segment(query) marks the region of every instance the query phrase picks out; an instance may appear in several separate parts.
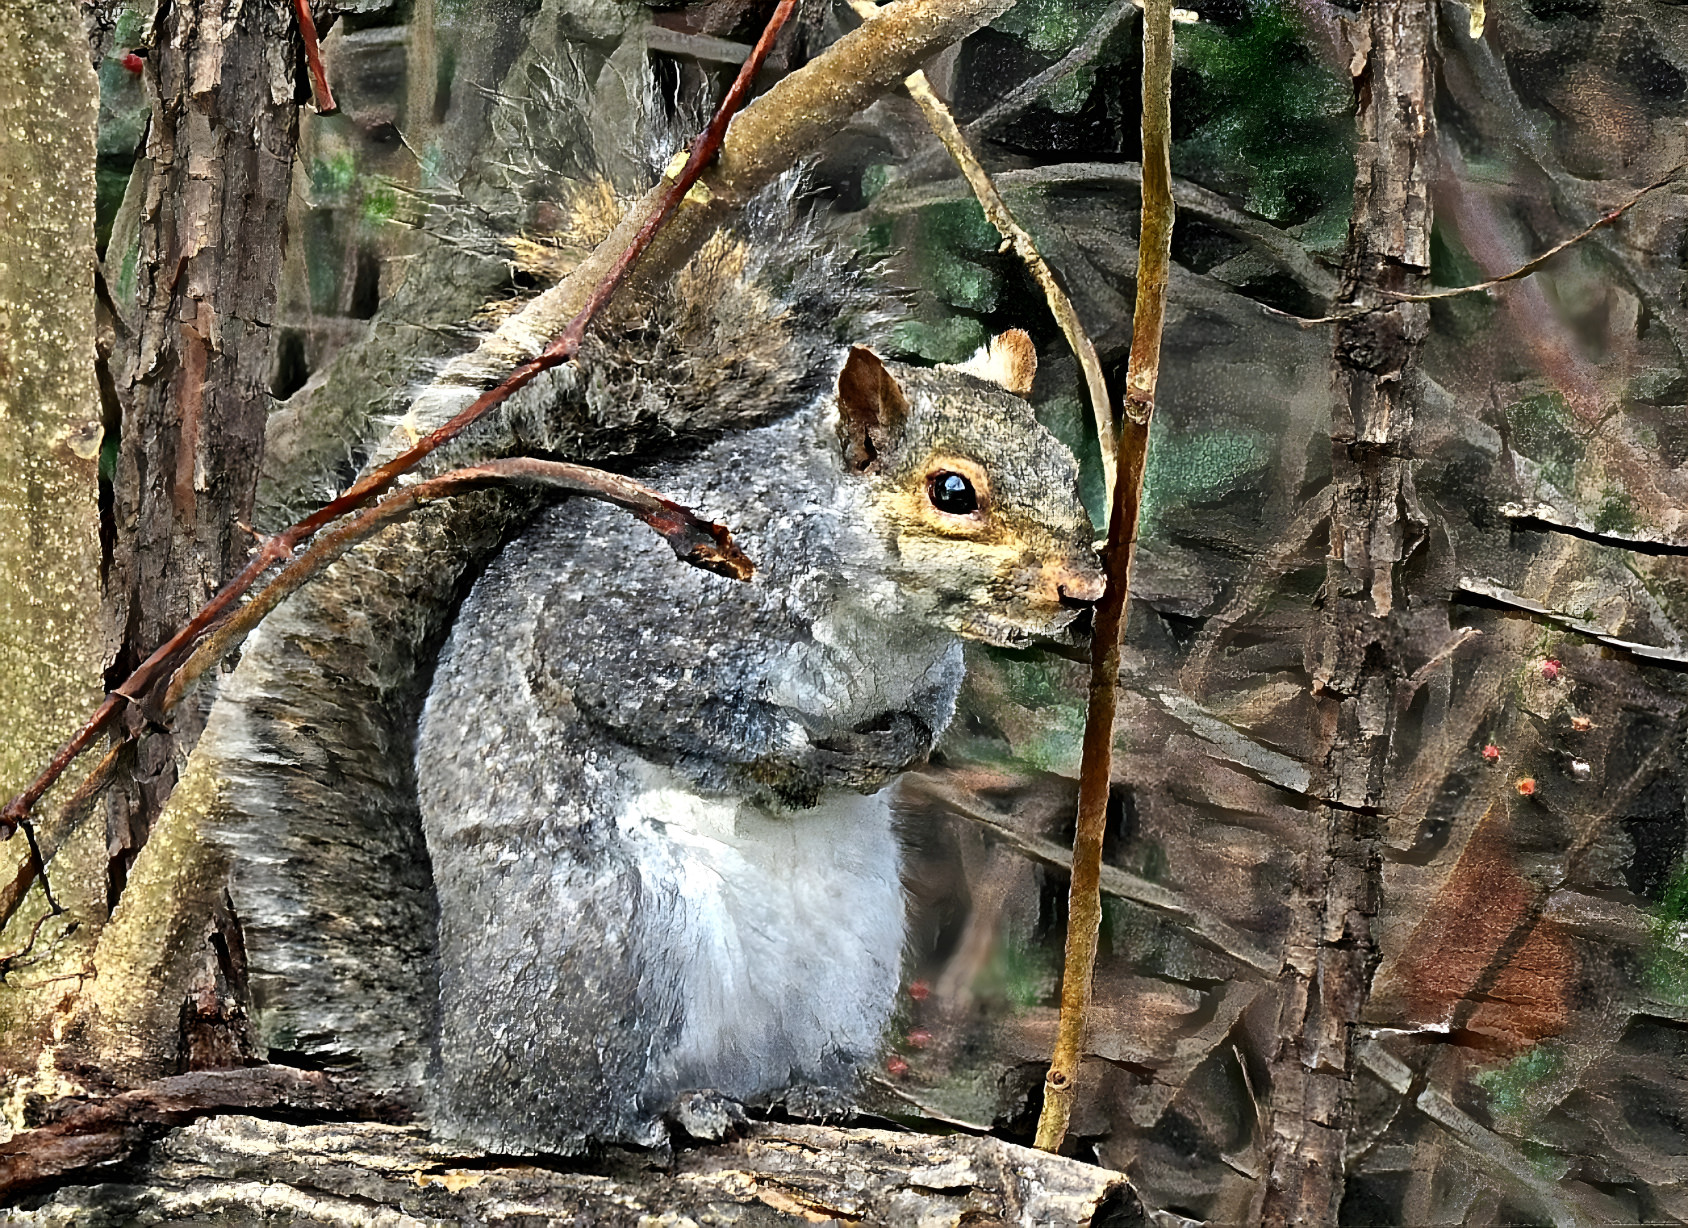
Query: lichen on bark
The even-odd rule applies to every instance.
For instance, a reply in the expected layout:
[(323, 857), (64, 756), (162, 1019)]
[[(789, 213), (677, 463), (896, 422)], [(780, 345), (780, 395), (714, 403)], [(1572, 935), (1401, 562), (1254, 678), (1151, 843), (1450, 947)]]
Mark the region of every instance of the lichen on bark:
[[(101, 413), (95, 377), (94, 182), (98, 94), (79, 10), (68, 0), (8, 5), (6, 21), (0, 23), (0, 56), (8, 67), (0, 77), (0, 732), (0, 791), (15, 792), (75, 728), (100, 694), (98, 475)], [(0, 984), (0, 1071), (26, 1072), (37, 1037), (51, 1029), (51, 977), (78, 960), (76, 939), (64, 944), (65, 923), (42, 926), (26, 972), (20, 956), (47, 907), (36, 887), (10, 927), (0, 930), (0, 956), (10, 977)], [(53, 874), (60, 901), (74, 914), (82, 903), (79, 847), (68, 850)], [(0, 848), (0, 886), (12, 882), (29, 853), (21, 837)]]

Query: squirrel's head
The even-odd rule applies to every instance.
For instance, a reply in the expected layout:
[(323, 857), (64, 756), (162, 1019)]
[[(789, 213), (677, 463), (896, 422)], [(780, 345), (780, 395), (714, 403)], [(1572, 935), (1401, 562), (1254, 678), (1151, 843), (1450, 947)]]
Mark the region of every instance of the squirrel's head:
[(1103, 593), (1103, 574), (1092, 544), (1093, 528), (1077, 492), (1078, 466), (1071, 452), (1036, 420), (1026, 399), (1036, 367), (1035, 349), (1026, 333), (1016, 330), (1002, 335), (964, 367), (917, 368), (883, 362), (865, 348), (852, 348), (838, 382), (838, 431), (845, 467), (868, 482), (870, 514), (892, 555), (895, 578), (942, 625), (964, 636), (1007, 647), (1055, 635)]

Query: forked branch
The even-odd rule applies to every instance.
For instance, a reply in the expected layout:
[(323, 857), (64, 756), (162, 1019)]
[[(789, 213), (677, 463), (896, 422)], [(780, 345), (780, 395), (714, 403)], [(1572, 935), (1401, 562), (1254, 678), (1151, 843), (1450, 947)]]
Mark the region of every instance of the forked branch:
[[(644, 241), (640, 275), (658, 276), (680, 266), (728, 212), (817, 146), (926, 59), (1001, 14), (1013, 0), (895, 0), (876, 21), (846, 35), (817, 58), (779, 82), (728, 126), (795, 0), (784, 0), (677, 179), (663, 179), (565, 281), (539, 297), (515, 319), (568, 321), (566, 327), (538, 330), (557, 337), (463, 411), (319, 510), (267, 541), (235, 578), (175, 636), (151, 656), (97, 711), (26, 789), (0, 809), (0, 838), (7, 838), (67, 767), (107, 729), (122, 707), (146, 694), (251, 588), (260, 576), (332, 521), (375, 500), (401, 476), (544, 371), (568, 361), (596, 310), (628, 275)], [(703, 168), (718, 155), (718, 165), (706, 176)]]

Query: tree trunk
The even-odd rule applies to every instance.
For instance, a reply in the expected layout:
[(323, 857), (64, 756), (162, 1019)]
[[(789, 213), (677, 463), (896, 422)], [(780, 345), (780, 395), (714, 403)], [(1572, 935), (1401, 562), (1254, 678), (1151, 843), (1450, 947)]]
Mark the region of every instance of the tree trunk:
[[(125, 363), (114, 379), (122, 408), (121, 449), (113, 485), (114, 546), (105, 584), (105, 620), (113, 654), (107, 680), (113, 687), (181, 625), (244, 563), (269, 401), (270, 327), (281, 267), (300, 104), (305, 94), (292, 9), (284, 0), (258, 0), (238, 6), (227, 23), (217, 7), (189, 2), (163, 3), (155, 19), (145, 73), (155, 93), (144, 155), (130, 191), (142, 191), (134, 307)], [(183, 713), (168, 732), (147, 729), (144, 713), (130, 712), (126, 729), (138, 736), (125, 783), (111, 793), (108, 839), (112, 855), (106, 894), (114, 906), (136, 856), (176, 779), (178, 758), (192, 747), (200, 722)]]
[(1330, 736), (1320, 817), (1326, 832), (1324, 864), (1311, 864), (1295, 898), (1295, 922), (1288, 938), (1275, 1052), (1271, 1053), (1270, 1131), (1261, 1221), (1270, 1226), (1334, 1222), (1343, 1196), (1347, 1140), (1354, 1123), (1354, 1030), (1365, 1009), (1379, 955), (1371, 927), (1380, 903), (1379, 808), (1383, 802), (1397, 691), (1405, 675), (1398, 650), (1405, 595), (1399, 568), (1425, 528), (1414, 504), (1407, 445), (1422, 385), (1418, 364), (1430, 321), (1427, 304), (1395, 301), (1388, 292), (1418, 292), (1428, 279), (1430, 260), (1430, 163), (1434, 150), (1432, 53), (1436, 23), (1435, 0), (1368, 0), (1353, 28), (1359, 136), (1355, 200), (1339, 304), (1363, 312), (1337, 325), (1333, 365), (1332, 472), (1327, 575), (1317, 622), (1311, 627), (1308, 668)]
[[(12, 6), (0, 28), (0, 55), (9, 68), (0, 78), (0, 792), (9, 795), (26, 784), (99, 700), (101, 655), (98, 594), (100, 546), (96, 475), (101, 443), (101, 407), (95, 380), (94, 190), (97, 90), (77, 7), (66, 0)], [(49, 998), (19, 987), (18, 968), (40, 959), (36, 943), (53, 910), (36, 880), (31, 848), (23, 837), (10, 841), (0, 860), (0, 1005), (0, 1070), (34, 1063), (38, 1035), (51, 1017)], [(52, 856), (57, 834), (52, 823), (36, 826), (43, 855)]]
[(0, 792), (19, 789), (80, 722), (99, 693), (97, 460), (100, 444), (100, 404), (94, 377), (94, 154), (98, 93), (76, 7), (70, 0), (49, 0), (20, 7), (0, 24), (0, 54), (9, 67), (0, 80), (0, 729)]

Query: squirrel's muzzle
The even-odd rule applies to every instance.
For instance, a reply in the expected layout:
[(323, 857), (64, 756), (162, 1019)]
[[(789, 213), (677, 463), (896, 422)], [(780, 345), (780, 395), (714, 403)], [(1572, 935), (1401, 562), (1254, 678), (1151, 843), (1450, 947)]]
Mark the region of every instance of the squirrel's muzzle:
[(1096, 565), (1078, 566), (1065, 562), (1045, 564), (1039, 571), (1038, 596), (1051, 604), (1070, 609), (1080, 610), (1088, 608), (1100, 600), (1105, 588), (1105, 577)]

